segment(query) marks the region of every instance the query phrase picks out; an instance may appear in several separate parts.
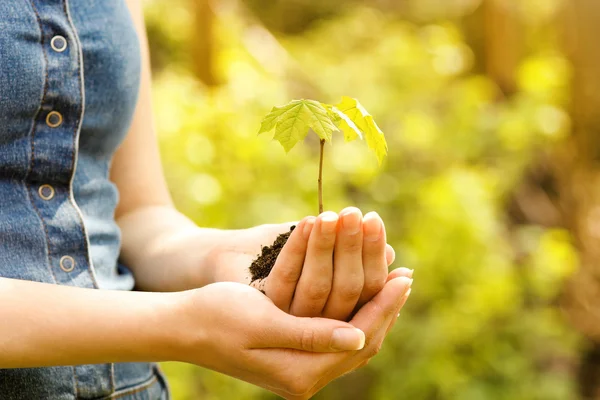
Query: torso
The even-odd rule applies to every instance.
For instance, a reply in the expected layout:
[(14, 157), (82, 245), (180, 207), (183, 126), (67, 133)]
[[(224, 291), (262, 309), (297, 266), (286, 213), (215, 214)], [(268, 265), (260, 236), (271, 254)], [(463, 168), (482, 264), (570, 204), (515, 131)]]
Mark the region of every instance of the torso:
[[(118, 266), (120, 232), (114, 220), (118, 192), (107, 176), (113, 154), (128, 131), (137, 100), (140, 72), (140, 54), (138, 40), (124, 0), (1, 0), (0, 8), (0, 276), (4, 277), (91, 288), (130, 290), (134, 284), (132, 276)], [(141, 363), (15, 370), (0, 370), (0, 393), (8, 398), (104, 398), (125, 387), (151, 381), (157, 385), (154, 365)]]

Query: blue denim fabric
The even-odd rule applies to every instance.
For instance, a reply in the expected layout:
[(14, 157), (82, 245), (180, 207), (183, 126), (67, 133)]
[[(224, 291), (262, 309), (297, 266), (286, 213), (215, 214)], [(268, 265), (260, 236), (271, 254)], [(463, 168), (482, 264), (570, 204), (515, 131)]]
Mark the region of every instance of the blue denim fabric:
[[(112, 156), (128, 130), (137, 100), (140, 74), (139, 43), (124, 0), (0, 0), (0, 276), (33, 281), (90, 288), (132, 290), (134, 283), (131, 274), (117, 262), (120, 249), (120, 232), (114, 220), (114, 210), (118, 200), (117, 190), (107, 177)], [(167, 399), (169, 393), (163, 378), (155, 365), (147, 363), (128, 363), (28, 369), (0, 370), (0, 399)]]

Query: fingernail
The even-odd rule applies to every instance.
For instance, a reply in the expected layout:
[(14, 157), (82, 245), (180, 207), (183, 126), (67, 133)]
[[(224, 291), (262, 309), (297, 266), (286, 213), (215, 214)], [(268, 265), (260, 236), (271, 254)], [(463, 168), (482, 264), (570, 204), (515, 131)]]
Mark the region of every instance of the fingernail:
[[(410, 296), (410, 292), (412, 291), (412, 288), (409, 286), (412, 285), (412, 278), (410, 281), (410, 285), (408, 286), (408, 290), (403, 294), (405, 295), (401, 297), (398, 305), (400, 308), (404, 307), (404, 305), (408, 299), (408, 296)], [(398, 315), (395, 316), (398, 317), (400, 316), (400, 311), (398, 311)]]
[(398, 279), (399, 280), (403, 282), (405, 286), (402, 295), (397, 298), (397, 306), (401, 306), (400, 305), (404, 300), (408, 293), (409, 295), (410, 293), (413, 282), (413, 279), (410, 279), (406, 277), (398, 277), (393, 279), (394, 280)]
[(338, 328), (333, 331), (332, 340), (330, 345), (331, 349), (341, 351), (345, 351), (360, 350), (364, 347), (365, 341), (365, 336), (364, 332), (359, 329), (353, 328)]
[[(409, 289), (406, 292), (402, 297), (400, 302), (401, 304), (407, 300), (411, 293), (412, 289), (409, 285)], [(400, 312), (398, 312), (397, 317), (401, 316), (400, 315)], [(411, 279), (411, 283), (412, 285), (412, 281)]]
[(382, 222), (380, 218), (376, 212), (370, 212), (365, 215), (363, 222), (365, 227), (364, 232), (366, 240), (371, 241), (377, 241), (381, 236), (383, 226)]
[(397, 302), (400, 304), (407, 299), (406, 298), (411, 294), (413, 280), (411, 278), (410, 281), (405, 292), (404, 293)]
[(326, 234), (331, 234), (335, 232), (337, 225), (338, 217), (337, 213), (332, 212), (328, 211), (323, 213), (319, 216), (321, 224), (321, 233)]
[(357, 209), (353, 209), (349, 211), (342, 214), (342, 225), (345, 231), (350, 235), (355, 235), (359, 233), (361, 228), (361, 223), (362, 215)]
[(302, 233), (305, 239), (308, 239), (309, 238), (315, 222), (316, 218), (314, 217), (309, 217), (305, 222), (304, 227)]
[(414, 269), (404, 268), (406, 267), (402, 267), (397, 269), (403, 269), (407, 271), (406, 275), (408, 278), (412, 278), (414, 274)]

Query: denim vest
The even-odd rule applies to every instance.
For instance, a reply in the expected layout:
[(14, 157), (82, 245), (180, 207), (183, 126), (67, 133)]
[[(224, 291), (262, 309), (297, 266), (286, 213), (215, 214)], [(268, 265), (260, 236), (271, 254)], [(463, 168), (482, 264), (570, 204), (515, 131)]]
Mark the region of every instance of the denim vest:
[[(114, 220), (114, 211), (118, 198), (117, 189), (108, 179), (109, 165), (114, 152), (128, 131), (136, 104), (140, 74), (140, 56), (138, 39), (124, 0), (0, 0), (0, 276), (18, 279), (88, 288), (131, 290), (134, 285), (132, 275), (119, 264), (120, 232)], [(168, 399), (166, 384), (156, 365), (148, 363), (116, 363), (111, 364), (22, 369), (0, 369), (0, 399)]]

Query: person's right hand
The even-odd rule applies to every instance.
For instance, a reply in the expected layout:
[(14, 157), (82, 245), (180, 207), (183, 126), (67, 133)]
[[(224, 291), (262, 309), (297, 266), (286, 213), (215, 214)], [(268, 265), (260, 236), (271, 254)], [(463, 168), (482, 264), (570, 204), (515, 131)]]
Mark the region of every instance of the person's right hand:
[[(184, 318), (175, 328), (173, 336), (177, 343), (175, 347), (175, 360), (192, 363), (215, 370), (260, 386), (288, 399), (308, 399), (332, 380), (363, 365), (380, 350), (383, 339), (407, 298), (412, 280), (404, 276), (387, 281), (383, 290), (372, 300), (361, 308), (349, 323), (329, 319), (295, 317), (282, 311), (260, 292), (243, 284), (233, 283), (215, 283), (202, 288), (178, 294)], [(402, 271), (394, 271), (389, 277), (403, 275)]]

